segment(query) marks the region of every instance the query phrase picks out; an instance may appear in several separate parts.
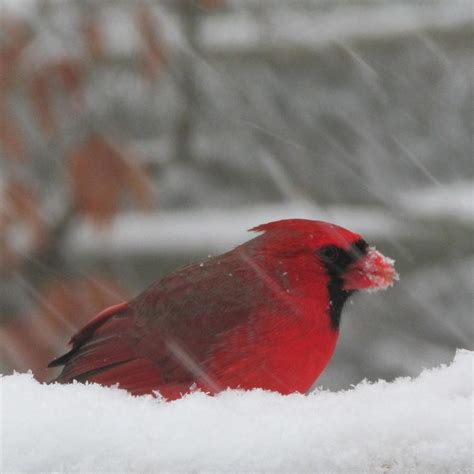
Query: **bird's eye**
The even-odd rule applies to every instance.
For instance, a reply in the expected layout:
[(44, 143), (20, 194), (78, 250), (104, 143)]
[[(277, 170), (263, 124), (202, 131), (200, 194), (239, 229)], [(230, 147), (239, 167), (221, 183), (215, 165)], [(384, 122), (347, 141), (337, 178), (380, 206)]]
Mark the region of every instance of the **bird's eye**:
[(323, 247), (318, 253), (320, 257), (324, 262), (329, 263), (333, 263), (337, 261), (339, 257), (340, 253), (340, 251), (337, 247), (331, 246), (326, 246), (328, 247)]

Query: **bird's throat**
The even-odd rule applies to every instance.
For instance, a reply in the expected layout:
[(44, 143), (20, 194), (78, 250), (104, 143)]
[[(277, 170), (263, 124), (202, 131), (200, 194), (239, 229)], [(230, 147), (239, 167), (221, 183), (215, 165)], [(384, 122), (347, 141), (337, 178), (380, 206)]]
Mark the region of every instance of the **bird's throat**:
[(343, 282), (342, 278), (334, 276), (330, 276), (328, 284), (329, 306), (329, 315), (332, 329), (336, 331), (339, 329), (342, 311), (344, 305), (348, 298), (354, 291), (343, 290)]

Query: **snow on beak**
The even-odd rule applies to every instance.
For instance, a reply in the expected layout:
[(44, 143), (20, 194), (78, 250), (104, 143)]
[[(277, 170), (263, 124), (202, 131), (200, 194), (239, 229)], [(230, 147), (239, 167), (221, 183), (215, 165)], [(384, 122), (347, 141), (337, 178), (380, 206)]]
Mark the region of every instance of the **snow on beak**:
[(375, 291), (385, 289), (393, 285), (394, 281), (398, 280), (399, 277), (394, 267), (394, 260), (384, 256), (373, 247), (369, 247), (366, 253), (359, 259), (351, 265), (348, 268), (344, 275), (344, 290), (370, 290)]

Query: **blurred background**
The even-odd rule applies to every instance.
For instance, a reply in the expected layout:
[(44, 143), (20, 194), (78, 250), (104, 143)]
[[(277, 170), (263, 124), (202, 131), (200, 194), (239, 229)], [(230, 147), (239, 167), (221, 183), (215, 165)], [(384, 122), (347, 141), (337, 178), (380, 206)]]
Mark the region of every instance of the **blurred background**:
[(281, 218), (298, 217), (329, 220), (361, 233), (384, 253), (396, 259), (401, 279), (389, 292), (356, 296), (343, 315), (341, 338), (334, 359), (317, 384), (333, 389), (347, 388), (361, 380), (417, 375), (422, 369), (451, 361), (456, 348), (474, 348), (473, 301), (473, 33), (474, 13), (471, 1), (337, 0), (100, 0), (0, 0), (0, 373), (31, 370), (39, 380), (49, 380), (55, 372), (44, 367), (51, 358), (63, 352), (69, 336), (104, 307), (135, 295), (153, 281), (181, 264), (226, 250), (250, 237), (245, 230), (257, 224)]

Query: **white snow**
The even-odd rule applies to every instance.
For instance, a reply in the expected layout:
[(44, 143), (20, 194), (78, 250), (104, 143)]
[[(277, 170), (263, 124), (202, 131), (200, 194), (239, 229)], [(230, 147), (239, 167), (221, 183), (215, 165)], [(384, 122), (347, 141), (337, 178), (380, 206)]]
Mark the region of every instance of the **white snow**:
[(472, 473), (473, 352), (459, 351), (451, 365), (425, 371), (416, 379), (403, 378), (392, 382), (362, 383), (350, 390), (342, 392), (318, 391), (308, 396), (299, 395), (283, 396), (258, 390), (249, 392), (227, 391), (213, 398), (197, 392), (171, 404), (149, 397), (133, 397), (121, 390), (93, 385), (40, 385), (28, 373), (1, 377), (1, 472), (8, 472), (250, 472), (373, 473)]
[(68, 237), (66, 242), (67, 250), (71, 255), (82, 257), (87, 256), (139, 255), (162, 252), (169, 254), (223, 252), (254, 237), (246, 231), (260, 224), (276, 220), (295, 217), (331, 221), (369, 238), (402, 236), (406, 229), (399, 221), (381, 210), (355, 206), (347, 207), (333, 207), (321, 209), (305, 201), (293, 201), (285, 204), (264, 204), (233, 209), (231, 213), (228, 209), (209, 209), (203, 208), (178, 211), (161, 211), (157, 213), (144, 214), (134, 212), (122, 213), (113, 220), (109, 228), (103, 231), (84, 219)]
[(329, 206), (321, 208), (305, 200), (292, 200), (285, 203), (263, 204), (233, 209), (201, 208), (177, 211), (162, 210), (156, 213), (123, 212), (115, 218), (107, 230), (99, 229), (86, 220), (79, 222), (67, 239), (66, 245), (68, 254), (81, 258), (85, 256), (144, 255), (160, 253), (173, 254), (220, 253), (252, 238), (247, 229), (269, 221), (295, 217), (330, 221), (363, 235), (369, 242), (378, 239), (393, 239), (415, 234), (424, 231), (417, 218), (430, 218), (441, 216), (469, 223), (474, 219), (474, 182), (462, 181), (453, 184), (407, 192), (398, 197), (396, 204), (404, 214), (404, 218), (386, 209), (364, 206)]
[[(304, 9), (304, 2), (281, 2), (273, 8), (261, 8), (259, 14), (248, 12), (242, 9), (240, 14), (233, 11), (228, 15), (210, 16), (203, 21), (201, 42), (206, 50), (213, 52), (250, 51), (284, 48), (290, 50), (295, 48), (314, 49), (335, 42), (346, 44), (356, 39), (378, 39), (393, 36), (405, 36), (425, 30), (440, 30), (468, 24), (472, 20), (474, 13), (469, 2), (462, 0), (452, 0), (448, 2), (398, 2), (394, 1), (377, 4), (377, 2), (349, 2), (345, 5), (340, 4), (334, 8), (318, 8), (315, 2), (312, 8)], [(234, 2), (236, 6), (242, 2)]]
[(452, 184), (422, 189), (413, 192), (409, 192), (400, 197), (400, 202), (406, 211), (413, 215), (422, 217), (445, 216), (471, 223), (474, 221), (474, 181), (459, 181)]

